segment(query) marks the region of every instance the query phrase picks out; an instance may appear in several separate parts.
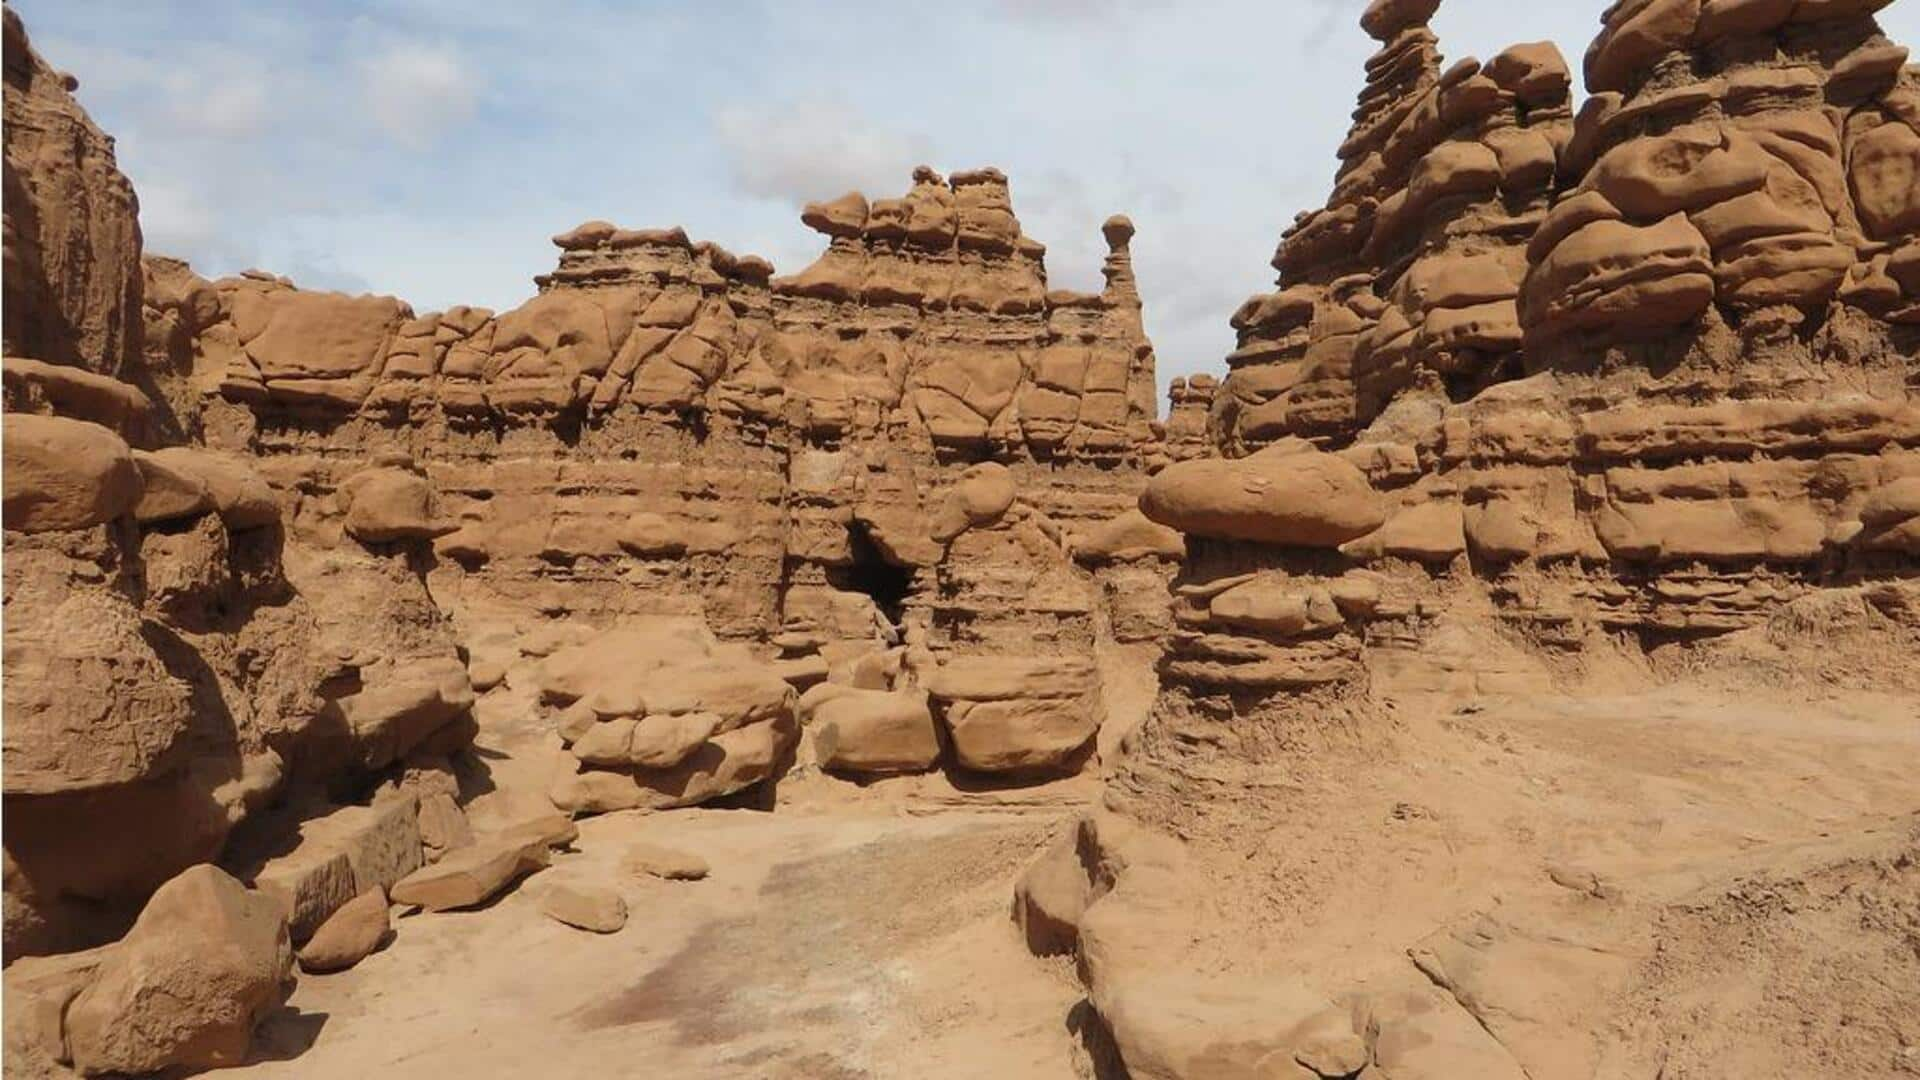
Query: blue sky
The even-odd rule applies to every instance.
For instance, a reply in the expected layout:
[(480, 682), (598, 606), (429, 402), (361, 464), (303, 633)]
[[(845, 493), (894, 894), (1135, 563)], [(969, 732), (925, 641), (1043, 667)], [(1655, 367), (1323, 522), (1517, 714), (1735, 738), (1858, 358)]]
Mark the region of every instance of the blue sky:
[[(825, 242), (797, 221), (801, 203), (859, 188), (871, 196), (900, 195), (920, 162), (947, 171), (992, 164), (1007, 171), (1026, 232), (1049, 245), (1049, 278), (1059, 287), (1097, 288), (1103, 218), (1124, 211), (1136, 220), (1135, 261), (1163, 377), (1218, 369), (1233, 340), (1226, 320), (1242, 299), (1271, 285), (1268, 258), (1295, 211), (1323, 203), (1372, 43), (1356, 26), (1360, 0), (1015, 0), (628, 3), (614, 0), (354, 0), (336, 3), (217, 0), (14, 0), (41, 54), (80, 79), (79, 99), (117, 140), (120, 162), (140, 192), (148, 250), (184, 256), (209, 277), (259, 265), (310, 286), (396, 294), (423, 311), (465, 302), (505, 309), (525, 299), (556, 256), (546, 237), (592, 217), (634, 227), (683, 224), (691, 235), (771, 258), (782, 273), (800, 270)], [(1434, 24), (1446, 57), (1489, 56), (1515, 41), (1554, 40), (1575, 66), (1597, 27), (1603, 0), (1446, 0)], [(1896, 41), (1920, 45), (1920, 0), (1901, 0), (1880, 15)]]

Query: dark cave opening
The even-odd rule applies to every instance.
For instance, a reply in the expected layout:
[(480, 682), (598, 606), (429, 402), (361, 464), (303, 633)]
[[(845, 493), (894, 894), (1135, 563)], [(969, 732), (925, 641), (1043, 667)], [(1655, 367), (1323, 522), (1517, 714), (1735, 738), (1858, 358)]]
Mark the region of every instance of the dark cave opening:
[(913, 569), (891, 561), (862, 525), (856, 524), (849, 528), (852, 562), (840, 573), (836, 586), (862, 593), (873, 599), (880, 612), (893, 626), (898, 627), (904, 615), (906, 601), (911, 592), (914, 576)]

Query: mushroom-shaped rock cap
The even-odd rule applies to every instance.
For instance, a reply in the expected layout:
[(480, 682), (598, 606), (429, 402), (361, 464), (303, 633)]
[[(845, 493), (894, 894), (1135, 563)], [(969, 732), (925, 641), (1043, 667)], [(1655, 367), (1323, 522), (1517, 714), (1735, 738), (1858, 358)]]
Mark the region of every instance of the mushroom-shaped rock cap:
[(769, 260), (757, 255), (749, 254), (738, 256), (735, 267), (735, 276), (745, 280), (764, 283), (773, 275), (775, 268)]
[(639, 247), (664, 246), (691, 250), (691, 243), (683, 227), (674, 226), (667, 228), (618, 229), (609, 236), (609, 246), (619, 249)]
[(1371, 0), (1360, 19), (1362, 29), (1376, 40), (1387, 42), (1406, 29), (1426, 25), (1438, 9), (1440, 0)]
[(574, 250), (594, 248), (603, 244), (612, 238), (616, 230), (616, 226), (609, 222), (601, 220), (592, 220), (583, 223), (570, 230), (553, 236), (552, 241), (556, 246), (564, 250)]
[(1381, 501), (1361, 471), (1339, 457), (1321, 452), (1298, 440), (1285, 440), (1244, 459), (1199, 459), (1175, 463), (1154, 476), (1139, 502), (1145, 517), (1193, 536), (1294, 546), (1332, 548), (1373, 531), (1385, 521)]
[(1564, 100), (1571, 84), (1570, 69), (1558, 47), (1549, 40), (1512, 45), (1483, 65), (1482, 72), (1496, 84), (1526, 102), (1546, 102)]
[(854, 191), (828, 202), (814, 202), (806, 204), (801, 215), (803, 223), (814, 230), (833, 237), (859, 237), (865, 228), (869, 212), (869, 203), (861, 192)]
[(992, 184), (1005, 187), (1009, 180), (1003, 171), (993, 166), (986, 166), (980, 168), (955, 172), (950, 178), (951, 185), (956, 188), (984, 184)]
[(938, 184), (944, 186), (945, 182), (941, 175), (930, 166), (923, 164), (915, 167), (912, 174), (912, 179), (915, 184)]
[(1125, 249), (1135, 234), (1135, 227), (1128, 216), (1117, 214), (1106, 219), (1102, 226), (1102, 232), (1111, 250), (1117, 251)]

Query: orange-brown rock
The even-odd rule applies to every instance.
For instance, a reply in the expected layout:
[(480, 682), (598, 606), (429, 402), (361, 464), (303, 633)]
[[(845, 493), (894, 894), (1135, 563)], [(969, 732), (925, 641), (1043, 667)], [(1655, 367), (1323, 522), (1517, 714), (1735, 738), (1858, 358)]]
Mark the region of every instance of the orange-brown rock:
[(376, 885), (343, 905), (325, 920), (296, 954), (301, 970), (308, 973), (322, 974), (346, 970), (376, 950), (391, 932), (388, 900), (384, 889)]
[(4, 517), (6, 529), (29, 533), (88, 529), (131, 513), (144, 494), (144, 478), (124, 440), (98, 424), (57, 417), (17, 414), (4, 427), (6, 465)]
[(1304, 547), (1331, 547), (1374, 530), (1383, 521), (1376, 496), (1363, 473), (1341, 458), (1295, 444), (1279, 444), (1242, 459), (1202, 459), (1174, 464), (1153, 477), (1141, 499), (1141, 510), (1149, 519), (1189, 535)]
[(6, 353), (122, 378), (141, 352), (141, 236), (133, 188), (116, 164), (112, 141), (74, 100), (75, 78), (51, 68), (31, 47), (19, 15), (10, 8), (4, 13), (5, 195), (4, 345)]
[(171, 1068), (197, 1069), (236, 1065), (244, 1061), (255, 1027), (290, 989), (292, 957), (284, 916), (270, 898), (249, 892), (238, 882), (209, 864), (187, 870), (156, 892), (126, 937), (114, 946), (67, 1009), (64, 1019), (65, 1038), (74, 1068), (84, 1075), (148, 1073)]

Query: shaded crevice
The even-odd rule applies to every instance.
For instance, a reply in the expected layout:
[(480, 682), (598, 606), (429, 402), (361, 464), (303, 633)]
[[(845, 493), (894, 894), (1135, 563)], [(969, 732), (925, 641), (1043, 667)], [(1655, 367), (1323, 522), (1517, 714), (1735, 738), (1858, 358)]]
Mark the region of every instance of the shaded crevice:
[(911, 567), (898, 565), (888, 559), (863, 526), (857, 523), (849, 526), (849, 544), (853, 557), (849, 564), (830, 573), (830, 580), (835, 587), (861, 593), (871, 598), (883, 616), (894, 626), (899, 626), (903, 620), (907, 600), (911, 594), (915, 575)]

